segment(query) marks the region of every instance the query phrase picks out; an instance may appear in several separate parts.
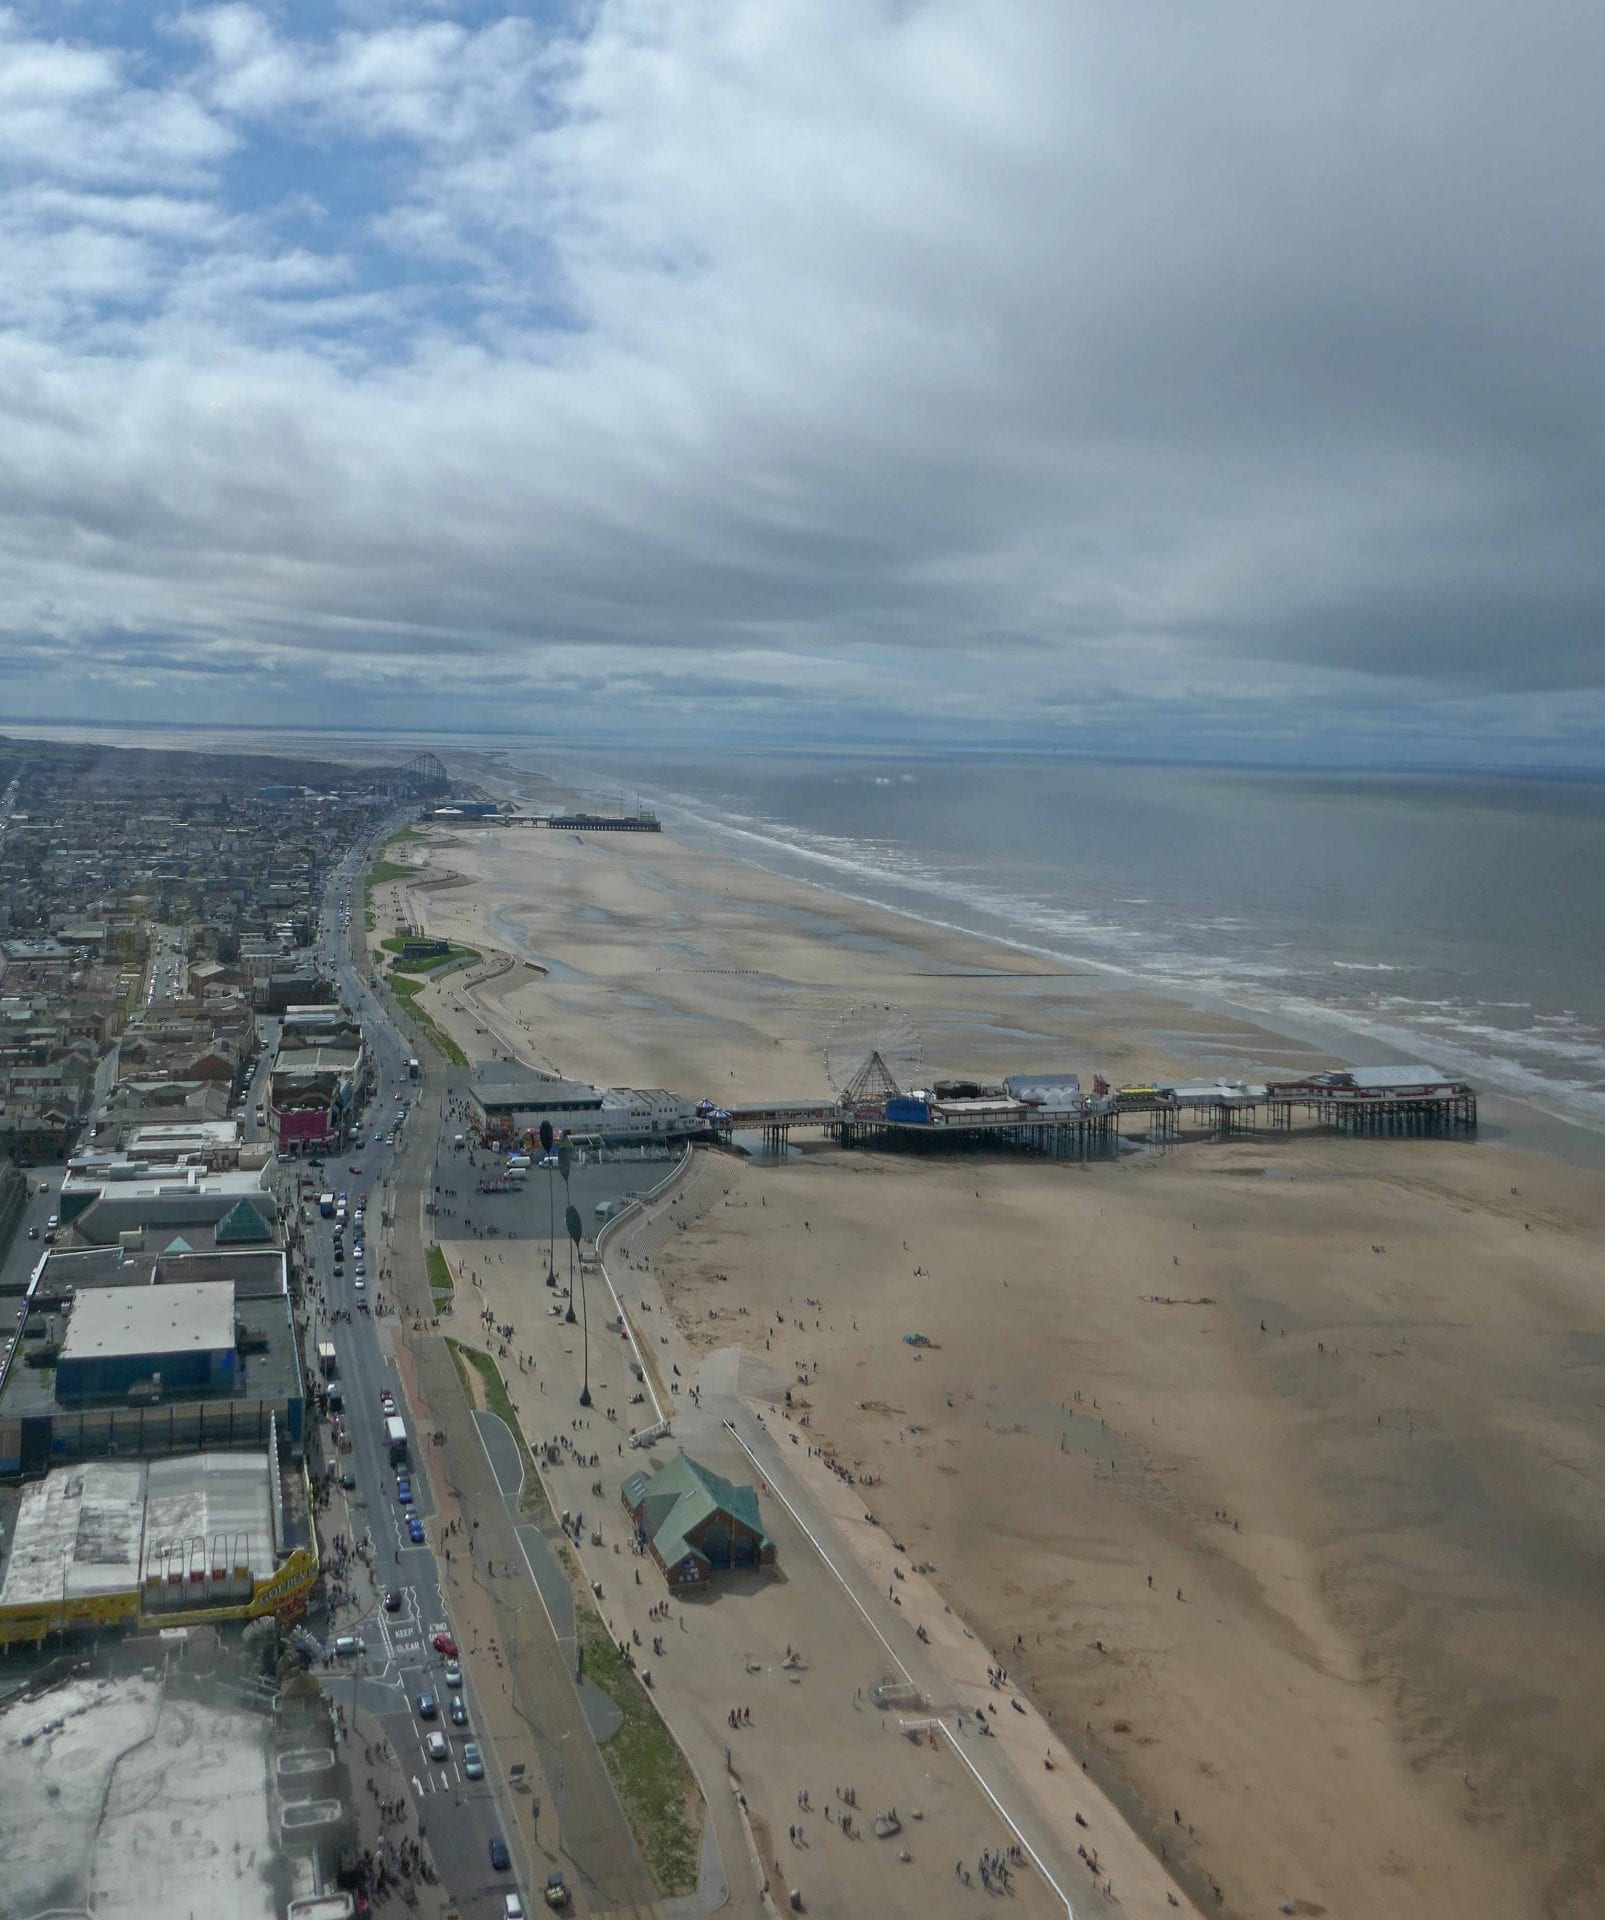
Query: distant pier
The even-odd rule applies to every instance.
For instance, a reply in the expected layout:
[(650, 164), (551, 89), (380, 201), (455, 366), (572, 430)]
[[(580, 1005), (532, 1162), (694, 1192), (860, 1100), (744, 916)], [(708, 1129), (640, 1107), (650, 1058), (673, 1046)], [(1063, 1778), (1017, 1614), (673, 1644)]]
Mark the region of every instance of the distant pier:
[(649, 810), (643, 809), (631, 814), (554, 813), (510, 812), (475, 805), (434, 808), (423, 817), (431, 823), (455, 827), (506, 828), (516, 827), (579, 832), (662, 833), (661, 820)]

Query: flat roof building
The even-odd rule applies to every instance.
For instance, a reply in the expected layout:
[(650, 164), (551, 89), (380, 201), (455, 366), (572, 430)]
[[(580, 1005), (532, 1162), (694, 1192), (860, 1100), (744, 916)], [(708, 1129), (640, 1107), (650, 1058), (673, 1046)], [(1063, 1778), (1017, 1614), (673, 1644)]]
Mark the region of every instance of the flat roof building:
[(298, 1456), (304, 1436), (305, 1390), (287, 1283), (286, 1255), (278, 1246), (242, 1245), (193, 1247), (177, 1235), (164, 1245), (53, 1250), (41, 1261), (24, 1297), (15, 1344), (0, 1360), (0, 1478), (30, 1477), (63, 1462), (162, 1456), (214, 1448), (263, 1448), (274, 1438)]
[(77, 1627), (166, 1624), (215, 1617), (246, 1617), (285, 1604), (304, 1592), (316, 1573), (316, 1558), (308, 1539), (289, 1545), (277, 1465), (268, 1451), (197, 1452), (155, 1460), (97, 1460), (53, 1469), (22, 1489), (9, 1542), (0, 1561), (0, 1647)]
[(56, 1367), (57, 1399), (67, 1401), (123, 1392), (140, 1380), (158, 1379), (164, 1392), (183, 1386), (226, 1391), (237, 1363), (233, 1283), (225, 1279), (79, 1291), (74, 1301)]

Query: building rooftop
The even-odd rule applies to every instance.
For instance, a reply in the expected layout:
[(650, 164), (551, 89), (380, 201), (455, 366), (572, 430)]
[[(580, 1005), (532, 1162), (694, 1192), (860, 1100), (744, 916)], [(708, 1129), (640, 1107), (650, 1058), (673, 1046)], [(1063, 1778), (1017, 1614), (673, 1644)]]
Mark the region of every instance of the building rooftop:
[(240, 1146), (241, 1126), (234, 1120), (194, 1120), (167, 1124), (143, 1124), (130, 1131), (124, 1142), (124, 1150), (131, 1160), (170, 1163), (187, 1154), (204, 1153), (225, 1153)]
[(129, 1591), (137, 1585), (143, 1535), (145, 1467), (140, 1461), (95, 1461), (57, 1470), (23, 1488), (0, 1589), (0, 1607)]
[(483, 1106), (519, 1110), (542, 1111), (560, 1108), (600, 1109), (604, 1095), (591, 1084), (546, 1076), (514, 1062), (494, 1062), (487, 1065), (500, 1071), (476, 1073), (473, 1082), (473, 1094)]
[(691, 1546), (687, 1536), (714, 1512), (730, 1513), (759, 1535), (764, 1547), (770, 1544), (763, 1531), (757, 1493), (750, 1484), (734, 1483), (681, 1452), (657, 1475), (641, 1472), (629, 1477), (622, 1490), (625, 1505), (638, 1515), (640, 1525), (666, 1566), (700, 1550)]
[(120, 1356), (160, 1358), (165, 1355), (235, 1348), (234, 1284), (227, 1279), (196, 1282), (128, 1287), (80, 1289), (74, 1301), (61, 1354), (63, 1362)]
[(165, 1576), (175, 1559), (186, 1565), (197, 1543), (203, 1543), (213, 1565), (223, 1565), (218, 1556), (220, 1547), (231, 1570), (248, 1567), (255, 1578), (267, 1579), (277, 1563), (272, 1513), (273, 1481), (266, 1452), (210, 1452), (149, 1461), (146, 1467), (142, 1567), (145, 1578)]
[(294, 1076), (354, 1072), (361, 1060), (360, 1047), (337, 1045), (312, 1045), (280, 1050), (275, 1059), (272, 1072), (275, 1081)]

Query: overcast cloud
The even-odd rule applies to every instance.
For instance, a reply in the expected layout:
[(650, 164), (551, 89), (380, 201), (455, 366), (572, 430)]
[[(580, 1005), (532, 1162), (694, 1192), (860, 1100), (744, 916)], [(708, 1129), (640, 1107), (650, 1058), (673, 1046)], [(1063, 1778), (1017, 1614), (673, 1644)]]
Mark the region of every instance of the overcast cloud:
[(1341, 7), (1050, 0), (597, 0), (584, 6), (239, 4), (158, 9), (59, 0), (0, 9), (0, 632), (10, 715), (522, 725), (587, 730), (669, 715), (677, 728), (1007, 734), (1142, 747), (1369, 740), (1382, 757), (1605, 758), (1602, 306), (1605, 16), (1593, 5), (1353, 0)]

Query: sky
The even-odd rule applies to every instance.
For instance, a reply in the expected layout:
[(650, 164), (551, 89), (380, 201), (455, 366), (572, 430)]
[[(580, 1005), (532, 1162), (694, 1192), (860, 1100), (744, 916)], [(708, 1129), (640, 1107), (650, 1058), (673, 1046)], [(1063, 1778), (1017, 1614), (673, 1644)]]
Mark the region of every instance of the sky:
[(1348, 0), (1346, 5), (1040, 0), (555, 0), (526, 5), (375, 0), (147, 6), (132, 0), (12, 0), (0, 30), (0, 718), (503, 729), (669, 741), (1024, 742), (1120, 752), (1380, 763), (1605, 766), (1605, 114), (1605, 12), (1570, 0)]

